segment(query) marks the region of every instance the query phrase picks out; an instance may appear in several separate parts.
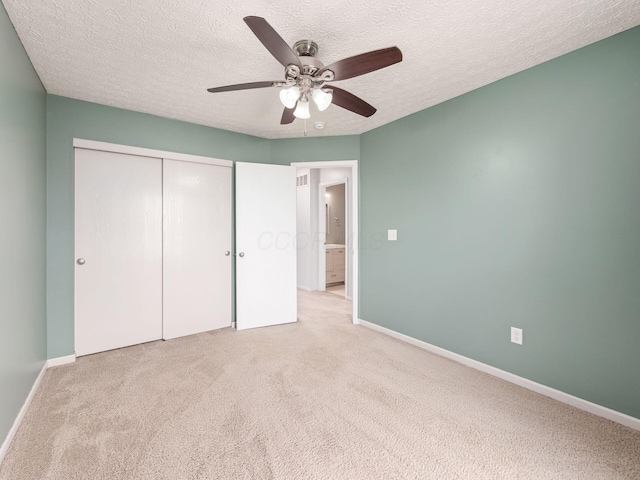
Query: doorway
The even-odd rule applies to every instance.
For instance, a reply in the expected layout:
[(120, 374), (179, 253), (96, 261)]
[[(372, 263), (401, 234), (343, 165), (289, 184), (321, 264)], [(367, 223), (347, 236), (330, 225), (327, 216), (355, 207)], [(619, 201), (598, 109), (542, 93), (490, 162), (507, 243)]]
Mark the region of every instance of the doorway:
[[(328, 161), (324, 162), (304, 162), (292, 163), (297, 172), (297, 221), (296, 246), (298, 257), (297, 269), (298, 289), (313, 292), (328, 292), (330, 298), (339, 298), (338, 294), (351, 304), (353, 323), (358, 323), (358, 304), (357, 300), (358, 286), (358, 181), (357, 161)], [(338, 198), (343, 191), (342, 203)]]
[(324, 234), (325, 260), (325, 290), (330, 293), (348, 299), (346, 276), (346, 248), (348, 237), (351, 233), (348, 227), (346, 197), (347, 181), (335, 184), (329, 185), (321, 184), (320, 198), (322, 198), (322, 190), (324, 186), (324, 222), (320, 222), (325, 228)]

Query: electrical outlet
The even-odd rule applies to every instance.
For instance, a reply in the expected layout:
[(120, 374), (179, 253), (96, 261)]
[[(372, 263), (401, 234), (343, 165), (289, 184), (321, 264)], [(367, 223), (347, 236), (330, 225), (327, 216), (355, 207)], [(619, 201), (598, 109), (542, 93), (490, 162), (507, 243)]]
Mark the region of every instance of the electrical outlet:
[(522, 345), (523, 343), (523, 330), (519, 328), (511, 327), (511, 342), (517, 344)]
[(391, 230), (388, 230), (388, 241), (397, 241), (397, 230), (393, 229), (394, 230), (389, 229)]

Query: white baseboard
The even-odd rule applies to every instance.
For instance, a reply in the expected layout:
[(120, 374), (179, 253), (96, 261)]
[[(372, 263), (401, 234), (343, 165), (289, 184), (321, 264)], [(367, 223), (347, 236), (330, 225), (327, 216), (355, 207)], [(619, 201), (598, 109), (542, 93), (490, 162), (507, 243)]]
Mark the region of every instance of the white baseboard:
[(30, 391), (13, 424), (0, 448), (0, 464), (1, 464), (25, 415), (32, 400), (41, 382), (47, 367), (47, 362), (45, 362)]
[(75, 354), (66, 356), (50, 359), (45, 362), (28, 395), (13, 424), (0, 448), (0, 464), (1, 464), (25, 415), (32, 400), (41, 382), (45, 372), (49, 368), (59, 366), (75, 362), (76, 358)]
[(305, 286), (298, 285), (297, 287), (300, 291), (301, 290), (309, 292), (314, 291), (310, 288)]
[(64, 365), (71, 363), (74, 363), (76, 360), (76, 356), (77, 355), (73, 354), (67, 356), (59, 357), (47, 360), (46, 365), (47, 369), (48, 368)]
[(640, 419), (628, 415), (588, 401), (583, 399), (538, 383), (458, 354), (417, 339), (360, 319), (356, 322), (363, 326), (426, 350), (509, 382), (582, 410), (621, 424), (635, 430), (640, 430)]

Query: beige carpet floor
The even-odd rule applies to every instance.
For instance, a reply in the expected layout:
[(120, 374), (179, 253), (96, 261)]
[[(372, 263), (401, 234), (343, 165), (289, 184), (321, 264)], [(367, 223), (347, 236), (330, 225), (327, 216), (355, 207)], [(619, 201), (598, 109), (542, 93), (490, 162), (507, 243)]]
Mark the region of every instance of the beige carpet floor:
[(326, 291), (335, 295), (337, 295), (343, 298), (345, 297), (345, 284), (338, 284), (340, 285), (335, 285), (326, 287)]
[(350, 323), (351, 303), (329, 293), (301, 293), (299, 323), (245, 331), (227, 329), (165, 342), (156, 342), (81, 358), (75, 364), (49, 369), (0, 470), (2, 480), (45, 479), (457, 479), (640, 479), (640, 433), (591, 415), (367, 329)]

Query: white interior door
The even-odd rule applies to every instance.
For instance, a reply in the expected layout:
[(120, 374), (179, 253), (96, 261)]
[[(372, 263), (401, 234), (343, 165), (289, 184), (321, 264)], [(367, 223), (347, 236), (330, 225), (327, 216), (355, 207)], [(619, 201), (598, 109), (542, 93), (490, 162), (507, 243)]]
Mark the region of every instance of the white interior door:
[(162, 166), (161, 159), (93, 150), (75, 149), (75, 345), (76, 355), (84, 355), (160, 339), (162, 335)]
[(231, 228), (232, 172), (230, 167), (164, 159), (163, 164), (164, 253), (163, 266), (163, 338), (168, 339), (231, 326), (232, 318), (232, 287)]
[(294, 167), (246, 163), (237, 162), (236, 167), (236, 265), (236, 320), (238, 330), (293, 322), (297, 321), (296, 256), (296, 175)]

